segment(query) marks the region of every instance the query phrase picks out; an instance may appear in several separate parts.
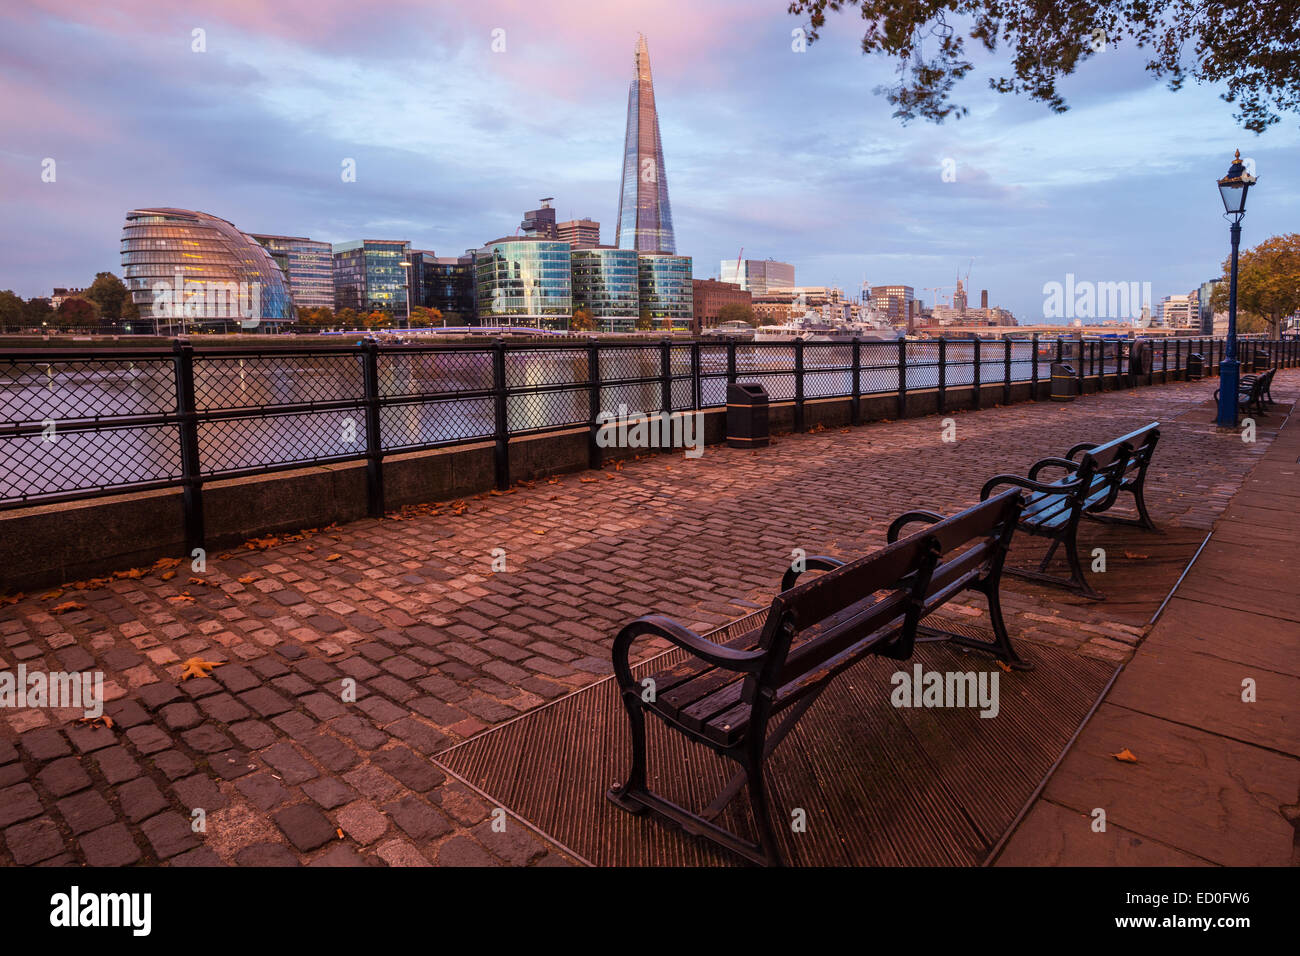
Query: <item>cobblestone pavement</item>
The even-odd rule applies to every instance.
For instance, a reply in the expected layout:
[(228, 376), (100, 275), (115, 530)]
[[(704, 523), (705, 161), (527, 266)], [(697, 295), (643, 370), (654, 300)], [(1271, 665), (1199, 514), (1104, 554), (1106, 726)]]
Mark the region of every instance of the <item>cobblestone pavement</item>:
[[(26, 596), (0, 608), (0, 667), (104, 672), (112, 727), (80, 725), (78, 710), (0, 710), (0, 862), (8, 864), (563, 865), (566, 857), (512, 818), (495, 828), (494, 809), (427, 759), (432, 754), (605, 676), (612, 634), (629, 618), (654, 610), (705, 630), (768, 601), (795, 549), (849, 556), (881, 544), (891, 518), (914, 507), (950, 511), (975, 502), (985, 478), (1158, 419), (1165, 424), (1147, 489), (1155, 519), (1166, 528), (1207, 529), (1273, 437), (1281, 415), (1262, 420), (1256, 444), (1214, 433), (1207, 402), (1215, 385), (1207, 381), (1108, 393), (1061, 405), (1040, 402), (954, 415), (958, 441), (943, 443), (938, 416), (782, 437), (761, 452), (711, 446), (701, 459), (657, 456), (423, 510), (400, 519), (368, 520), (212, 556), (204, 572), (151, 570), (88, 588)], [(1008, 601), (1024, 640), (1046, 640), (1111, 660), (1127, 657), (1143, 629), (1107, 620), (1107, 607), (1007, 579)], [(208, 677), (180, 680), (184, 660), (222, 661)], [(1300, 372), (1279, 372), (1275, 393), (1295, 392)], [(193, 832), (194, 809), (206, 816), (206, 832)], [(354, 680), (356, 703), (342, 699)]]

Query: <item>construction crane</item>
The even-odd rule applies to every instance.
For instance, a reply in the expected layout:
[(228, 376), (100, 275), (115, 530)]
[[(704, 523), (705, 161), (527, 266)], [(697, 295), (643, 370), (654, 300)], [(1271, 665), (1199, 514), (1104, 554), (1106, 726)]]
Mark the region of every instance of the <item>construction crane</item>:
[(937, 293), (947, 288), (945, 287), (923, 287), (921, 291), (930, 291), (937, 294), (932, 297), (932, 310), (938, 303)]
[(743, 289), (745, 287), (741, 277), (741, 263), (743, 255), (743, 247), (741, 247), (736, 261), (735, 280), (736, 284)]

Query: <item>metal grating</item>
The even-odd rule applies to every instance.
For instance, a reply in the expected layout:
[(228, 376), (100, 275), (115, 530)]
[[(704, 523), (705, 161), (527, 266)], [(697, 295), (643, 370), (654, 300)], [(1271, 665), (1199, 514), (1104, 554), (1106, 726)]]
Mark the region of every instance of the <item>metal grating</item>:
[[(1034, 672), (1000, 673), (1000, 717), (984, 720), (975, 709), (895, 709), (889, 704), (890, 674), (919, 662), (926, 670), (995, 670), (989, 658), (939, 644), (921, 644), (912, 663), (868, 658), (840, 676), (768, 761), (769, 777), (784, 859), (795, 865), (979, 865), (1001, 839), (1112, 679), (1117, 668), (1052, 647), (1021, 644), (1021, 651), (1038, 665)], [(607, 802), (604, 791), (627, 773), (627, 720), (612, 677), (606, 679), (435, 756), (435, 761), (566, 848), (593, 864), (634, 866), (735, 865), (740, 858), (649, 816), (632, 817)], [(723, 787), (734, 767), (649, 718), (650, 786), (674, 801), (699, 810)], [(741, 835), (754, 836), (745, 795), (740, 796), (719, 821)], [(808, 831), (797, 835), (778, 822), (796, 807), (806, 811)], [(636, 667), (637, 675), (661, 668), (683, 652), (675, 650)], [(752, 615), (713, 635), (721, 641), (749, 625)]]

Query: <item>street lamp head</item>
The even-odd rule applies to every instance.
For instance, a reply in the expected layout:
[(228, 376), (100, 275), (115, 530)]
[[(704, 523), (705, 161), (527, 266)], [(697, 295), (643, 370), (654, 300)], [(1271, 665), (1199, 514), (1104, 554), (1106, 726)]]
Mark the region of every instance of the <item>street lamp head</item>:
[(1245, 213), (1246, 197), (1250, 187), (1258, 180), (1247, 171), (1241, 159), (1239, 150), (1237, 150), (1227, 175), (1218, 181), (1218, 185), (1225, 209), (1225, 214), (1238, 223)]

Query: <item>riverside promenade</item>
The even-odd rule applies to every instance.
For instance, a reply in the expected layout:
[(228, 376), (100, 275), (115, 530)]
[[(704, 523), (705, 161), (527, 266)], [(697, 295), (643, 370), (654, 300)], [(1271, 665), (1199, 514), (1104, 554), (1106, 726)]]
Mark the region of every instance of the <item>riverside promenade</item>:
[[(1214, 432), (1211, 380), (1089, 395), (1070, 404), (1032, 403), (954, 414), (957, 442), (943, 442), (940, 416), (783, 436), (757, 452), (710, 446), (699, 460), (664, 454), (305, 534), (264, 539), (211, 558), (204, 574), (147, 568), (88, 589), (54, 588), (0, 606), (0, 667), (104, 672), (112, 727), (79, 724), (74, 710), (0, 710), (0, 864), (565, 865), (583, 858), (452, 772), (448, 749), (536, 715), (549, 704), (607, 677), (612, 636), (623, 623), (654, 610), (704, 632), (767, 605), (795, 549), (850, 558), (881, 545), (891, 519), (916, 507), (951, 512), (974, 503), (986, 478), (1160, 420), (1162, 433), (1146, 492), (1159, 533), (1088, 524), (1080, 548), (1105, 548), (1108, 568), (1093, 578), (1108, 600), (1091, 603), (1058, 589), (1004, 577), (1003, 601), (1013, 638), (1029, 649), (1122, 669), (1044, 789), (999, 847), (997, 863), (1286, 863), (1300, 771), (1293, 716), (1297, 676), (1295, 568), (1297, 425), (1278, 431), (1300, 390), (1300, 371), (1279, 371), (1273, 389), (1278, 404), (1259, 423), (1255, 443)], [(1108, 806), (1109, 830), (1090, 843), (1087, 813)], [(1256, 678), (1259, 703), (1230, 706), (1246, 677)], [(181, 680), (184, 661), (218, 662), (207, 677)], [(1018, 564), (1039, 550), (1027, 539), (1012, 550)], [(973, 602), (954, 609), (978, 627), (981, 611)], [(1108, 756), (1128, 748), (1137, 764)]]

